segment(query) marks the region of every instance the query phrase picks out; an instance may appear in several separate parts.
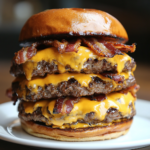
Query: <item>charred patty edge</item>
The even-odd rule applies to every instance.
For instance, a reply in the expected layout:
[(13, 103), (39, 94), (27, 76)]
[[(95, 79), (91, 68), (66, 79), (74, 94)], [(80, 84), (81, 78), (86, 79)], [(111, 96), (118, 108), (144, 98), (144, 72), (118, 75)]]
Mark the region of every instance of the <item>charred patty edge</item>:
[[(80, 119), (77, 120), (77, 121), (70, 124), (69, 123), (66, 125), (73, 125), (79, 123), (85, 123), (89, 125), (93, 125), (99, 123), (109, 123), (122, 119), (129, 119), (133, 117), (134, 115), (135, 117), (136, 111), (133, 107), (132, 103), (130, 103), (129, 106), (131, 109), (131, 114), (127, 116), (123, 116), (121, 112), (120, 112), (115, 108), (109, 108), (107, 111), (107, 115), (106, 115), (104, 120), (102, 121), (95, 119), (94, 118), (94, 112), (87, 113), (84, 118)], [(45, 124), (49, 124), (49, 120), (45, 117), (42, 114), (41, 107), (38, 107), (32, 114), (28, 113), (25, 112), (23, 105), (23, 103), (21, 102), (18, 107), (19, 114), (19, 118), (20, 118), (26, 121), (32, 121), (37, 122), (41, 124), (43, 124), (47, 126), (47, 125)], [(53, 126), (51, 125), (53, 124), (49, 125), (48, 126)], [(49, 114), (50, 114), (48, 110), (47, 110)], [(53, 116), (52, 114), (51, 119)]]
[[(128, 79), (126, 79), (123, 83), (119, 83), (116, 87), (114, 86), (112, 80), (110, 83), (110, 81), (108, 82), (104, 81), (97, 77), (92, 77), (92, 81), (90, 82), (88, 87), (82, 87), (78, 81), (73, 78), (69, 79), (68, 81), (64, 81), (55, 86), (52, 84), (45, 85), (44, 87), (38, 87), (38, 91), (37, 93), (33, 92), (31, 88), (25, 87), (23, 90), (19, 84), (19, 82), (13, 82), (12, 85), (12, 89), (15, 94), (18, 95), (18, 100), (31, 101), (35, 102), (36, 101), (41, 99), (45, 99), (56, 98), (64, 96), (71, 96), (76, 97), (87, 96), (95, 94), (108, 94), (115, 91), (119, 91), (128, 87), (133, 86), (136, 82), (135, 77), (131, 75), (130, 75)], [(21, 93), (20, 95), (17, 93)]]
[[(94, 59), (89, 58), (84, 64), (84, 68), (82, 69), (78, 72), (71, 68), (69, 64), (65, 66), (66, 72), (68, 72), (75, 73), (73, 72), (80, 73), (84, 73), (88, 74), (92, 73), (97, 74), (101, 73), (105, 71), (110, 71), (116, 73), (117, 73), (117, 63), (116, 65), (112, 65), (111, 63), (107, 61), (107, 59), (100, 60)], [(39, 76), (45, 76), (45, 74), (49, 74), (60, 73), (60, 72), (56, 63), (55, 62), (55, 61), (50, 62), (50, 63), (43, 60), (39, 62), (38, 61), (36, 68), (34, 68), (32, 73), (32, 77)], [(23, 69), (23, 64), (19, 65), (13, 63), (11, 67), (10, 72), (11, 75), (16, 77), (20, 76), (25, 75), (25, 73)], [(134, 68), (136, 64), (133, 58), (131, 58), (131, 62), (129, 61), (126, 62), (122, 71), (124, 72), (129, 71), (130, 71)]]

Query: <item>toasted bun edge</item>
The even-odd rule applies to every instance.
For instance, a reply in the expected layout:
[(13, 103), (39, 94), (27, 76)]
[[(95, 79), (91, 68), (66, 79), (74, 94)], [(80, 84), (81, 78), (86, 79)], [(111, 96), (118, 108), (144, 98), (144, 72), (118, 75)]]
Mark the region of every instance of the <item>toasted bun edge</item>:
[(127, 133), (132, 123), (132, 119), (118, 123), (113, 124), (109, 126), (103, 127), (99, 127), (80, 129), (61, 129), (53, 128), (37, 124), (35, 122), (31, 121), (25, 121), (21, 119), (21, 125), (24, 130), (28, 133), (34, 136), (39, 137), (50, 139), (58, 140), (63, 141), (89, 141), (106, 140), (116, 138)]

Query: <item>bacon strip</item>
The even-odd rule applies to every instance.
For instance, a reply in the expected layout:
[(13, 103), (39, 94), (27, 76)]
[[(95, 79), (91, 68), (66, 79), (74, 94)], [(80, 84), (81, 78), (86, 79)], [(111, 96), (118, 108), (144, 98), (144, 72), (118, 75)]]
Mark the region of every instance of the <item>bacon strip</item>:
[(106, 41), (94, 38), (82, 38), (83, 41), (85, 45), (86, 45), (92, 49), (97, 55), (105, 57), (112, 57), (117, 54), (119, 55), (123, 55), (121, 51), (115, 48), (111, 42), (106, 42)]
[(78, 49), (81, 44), (81, 39), (79, 39), (67, 41), (66, 41), (64, 38), (61, 42), (57, 40), (52, 41), (54, 40), (47, 40), (38, 42), (38, 46), (41, 45), (52, 46), (56, 48), (57, 48), (57, 49), (59, 53), (70, 52), (78, 52)]
[(102, 75), (111, 79), (119, 83), (123, 83), (124, 79), (124, 77), (120, 75), (111, 73), (102, 73)]
[(38, 43), (34, 43), (30, 46), (32, 47), (28, 47), (24, 48), (24, 47), (16, 53), (15, 54), (14, 59), (16, 64), (20, 64), (24, 63), (35, 55), (36, 55), (37, 49), (36, 50), (37, 44)]
[(132, 96), (135, 97), (136, 97), (136, 93), (140, 88), (140, 86), (136, 84), (124, 90), (119, 91), (124, 94), (128, 94), (126, 93), (131, 92)]
[(105, 100), (107, 98), (105, 94), (98, 94), (100, 95), (95, 95), (91, 96), (90, 100), (91, 98), (91, 100), (95, 100), (99, 102)]
[(78, 40), (73, 40), (68, 43), (66, 48), (65, 52), (78, 52), (78, 49), (81, 44), (81, 39), (76, 39)]
[(70, 113), (74, 106), (74, 104), (78, 102), (80, 98), (77, 98), (72, 97), (68, 98), (58, 98), (56, 101), (53, 111), (54, 114), (66, 114)]
[(100, 101), (98, 102), (105, 100), (107, 98), (105, 94), (99, 94), (101, 95), (97, 95), (94, 97), (98, 100), (96, 101)]
[(37, 47), (41, 45), (52, 46), (53, 46), (57, 49), (59, 53), (70, 52), (78, 52), (78, 49), (81, 44), (81, 39), (73, 40), (72, 40), (69, 42), (63, 39), (62, 42), (60, 42), (57, 40), (47, 40), (34, 43), (29, 47), (25, 47), (24, 49), (24, 47), (16, 53), (15, 52), (14, 60), (16, 64), (20, 64), (24, 63), (28, 60), (31, 59), (35, 54), (36, 56), (37, 51)]
[(12, 98), (10, 99), (14, 102), (13, 105), (15, 105), (18, 99), (17, 94), (15, 93), (13, 93), (12, 88), (10, 88), (6, 90), (6, 96), (9, 96), (7, 97)]
[(112, 43), (113, 46), (119, 50), (123, 52), (127, 52), (125, 53), (130, 52), (132, 53), (135, 52), (136, 46), (136, 44), (134, 43), (131, 45), (127, 45), (120, 43)]
[(69, 99), (65, 101), (65, 108), (62, 113), (66, 114), (70, 113), (74, 106), (74, 104), (78, 102), (79, 100), (79, 98), (72, 98), (74, 97), (70, 98)]
[(78, 52), (78, 48), (81, 44), (81, 39), (73, 40), (69, 41), (69, 42), (63, 39), (62, 42), (57, 41), (59, 40), (54, 40), (53, 44), (52, 45), (57, 48), (59, 53), (70, 52)]
[(121, 43), (116, 43), (108, 41), (108, 42), (101, 39), (97, 39), (92, 37), (88, 38), (82, 38), (82, 40), (81, 39), (72, 40), (66, 41), (64, 38), (61, 42), (57, 40), (46, 40), (34, 43), (29, 47), (24, 47), (16, 53), (14, 59), (16, 64), (20, 64), (24, 63), (28, 60), (32, 58), (37, 52), (37, 47), (41, 45), (51, 46), (56, 47), (59, 53), (70, 52), (78, 52), (78, 49), (81, 44), (81, 43), (83, 40), (83, 43), (92, 49), (97, 55), (110, 58), (116, 55), (116, 54), (121, 55), (123, 55), (122, 51), (123, 52), (134, 52), (136, 48), (135, 44), (130, 45), (126, 45)]
[(63, 105), (65, 99), (63, 98), (58, 98), (56, 101), (53, 111), (54, 114), (58, 114), (61, 113)]
[(65, 40), (62, 40), (62, 42), (57, 41), (59, 40), (54, 40), (52, 45), (56, 48), (57, 48), (58, 52), (60, 53), (64, 53), (66, 48), (68, 44), (69, 43)]

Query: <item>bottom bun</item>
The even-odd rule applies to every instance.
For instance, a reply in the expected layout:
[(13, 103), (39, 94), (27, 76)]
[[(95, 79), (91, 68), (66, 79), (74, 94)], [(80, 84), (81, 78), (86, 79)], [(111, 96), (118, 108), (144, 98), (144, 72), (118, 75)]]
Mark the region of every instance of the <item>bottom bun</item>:
[(61, 129), (49, 127), (45, 125), (41, 125), (36, 123), (32, 121), (25, 121), (21, 119), (21, 125), (24, 130), (28, 133), (37, 137), (52, 139), (63, 141), (91, 141), (106, 140), (116, 138), (120, 136), (125, 135), (128, 131), (132, 123), (132, 121), (133, 119), (126, 120), (119, 122), (113, 123), (112, 125), (101, 127), (93, 127), (74, 129)]

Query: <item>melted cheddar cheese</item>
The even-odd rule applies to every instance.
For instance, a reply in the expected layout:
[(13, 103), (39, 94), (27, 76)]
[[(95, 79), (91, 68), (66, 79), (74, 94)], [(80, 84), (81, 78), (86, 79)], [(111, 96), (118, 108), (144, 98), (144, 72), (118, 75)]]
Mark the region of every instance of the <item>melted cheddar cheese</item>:
[[(47, 74), (47, 76), (43, 78), (38, 77), (34, 78), (33, 79), (29, 81), (24, 78), (20, 77), (16, 78), (17, 79), (13, 82), (19, 81), (19, 83), (21, 87), (22, 88), (17, 91), (17, 93), (20, 98), (23, 94), (24, 96), (26, 95), (25, 91), (26, 87), (33, 90), (32, 91), (32, 92), (37, 93), (38, 91), (38, 87), (45, 88), (45, 85), (52, 84), (55, 86), (62, 82), (67, 81), (72, 78), (76, 79), (81, 86), (82, 87), (88, 87), (90, 82), (92, 81), (92, 77), (98, 77), (102, 80), (106, 82), (112, 82), (113, 86), (116, 87), (117, 87), (118, 83), (111, 79), (107, 77), (105, 77), (99, 74), (87, 74), (69, 73), (64, 73), (62, 74)], [(124, 77), (125, 80), (129, 78), (130, 75), (134, 76), (132, 72), (123, 72), (119, 74)], [(124, 85), (126, 82), (127, 81), (124, 81)]]
[[(89, 126), (88, 124), (82, 123), (75, 124), (69, 125), (65, 125), (69, 123), (70, 124), (77, 121), (79, 119), (83, 119), (86, 115), (88, 113), (93, 112), (95, 113), (94, 117), (99, 120), (102, 121), (104, 120), (107, 114), (107, 110), (110, 108), (115, 108), (124, 116), (122, 117), (126, 117), (132, 113), (131, 108), (130, 106), (129, 108), (129, 104), (132, 104), (133, 108), (134, 109), (135, 109), (134, 102), (136, 100), (129, 91), (127, 94), (116, 92), (109, 94), (106, 95), (107, 98), (105, 100), (101, 101), (100, 102), (91, 100), (85, 97), (81, 97), (79, 101), (80, 102), (75, 103), (73, 108), (71, 112), (68, 114), (54, 114), (53, 111), (56, 101), (56, 99), (54, 100), (43, 100), (35, 102), (23, 102), (23, 104), (25, 112), (30, 114), (34, 112), (38, 107), (41, 107), (42, 115), (48, 119), (47, 125), (53, 125), (54, 127), (65, 128), (81, 128)], [(105, 125), (103, 124), (105, 123), (100, 123), (95, 125), (101, 126)]]
[(101, 57), (97, 55), (87, 47), (80, 46), (79, 49), (79, 51), (77, 53), (73, 52), (69, 52), (61, 54), (57, 51), (57, 49), (53, 47), (38, 51), (36, 55), (31, 58), (30, 60), (23, 64), (23, 69), (25, 73), (26, 78), (29, 80), (31, 80), (33, 70), (36, 68), (38, 68), (38, 62), (42, 61), (43, 60), (47, 62), (51, 62), (53, 61), (57, 66), (61, 74), (67, 71), (65, 67), (65, 66), (70, 65), (70, 66), (74, 71), (79, 72), (82, 70), (80, 69), (85, 69), (86, 67), (84, 64), (89, 58), (96, 59), (100, 60), (105, 59), (114, 66), (117, 65), (117, 69), (118, 73), (122, 72), (124, 65), (127, 61), (130, 61), (131, 63), (131, 57), (130, 57), (125, 53), (122, 54), (124, 55), (116, 55), (112, 58)]

